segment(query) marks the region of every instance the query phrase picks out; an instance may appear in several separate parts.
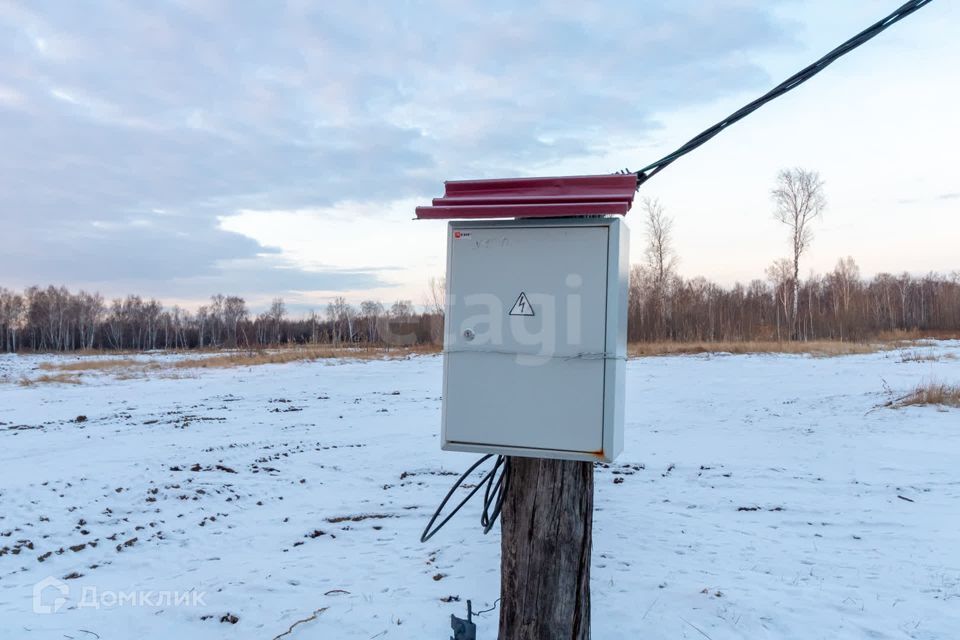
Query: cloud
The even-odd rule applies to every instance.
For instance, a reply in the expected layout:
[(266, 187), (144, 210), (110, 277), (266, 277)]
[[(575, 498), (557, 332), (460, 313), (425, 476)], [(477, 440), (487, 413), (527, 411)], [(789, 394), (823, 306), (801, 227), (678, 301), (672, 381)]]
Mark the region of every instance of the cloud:
[(921, 197), (912, 197), (900, 198), (896, 200), (897, 204), (906, 205), (918, 204), (918, 203), (942, 201), (949, 201), (957, 199), (960, 199), (960, 192), (945, 192)]
[[(329, 264), (324, 275), (294, 266), (278, 270), (261, 259), (274, 250), (222, 227), (219, 220), (242, 212), (333, 208), (344, 202), (376, 202), (433, 196), (443, 179), (525, 173), (560, 159), (587, 157), (611, 142), (641, 137), (657, 126), (652, 114), (766, 84), (767, 77), (749, 60), (758, 52), (791, 45), (788, 29), (772, 16), (770, 6), (752, 7), (739, 2), (612, 3), (308, 3), (269, 5), (190, 0), (161, 6), (111, 2), (94, 9), (74, 3), (4, 5), (0, 10), (0, 171), (0, 220), (8, 249), (0, 253), (0, 273), (14, 282), (134, 280), (149, 294), (178, 279), (258, 289), (365, 287), (381, 286), (384, 280), (365, 272), (341, 272)], [(245, 265), (232, 280), (224, 264)]]
[(129, 223), (97, 222), (87, 225), (67, 224), (55, 232), (42, 234), (21, 228), (13, 229), (4, 241), (4, 253), (11, 265), (4, 269), (4, 276), (22, 282), (39, 283), (64, 281), (65, 273), (73, 282), (108, 282), (112, 280), (165, 281), (174, 278), (210, 275), (218, 272), (217, 261), (244, 258), (265, 250), (255, 242), (240, 235), (200, 229), (196, 230), (156, 224), (148, 219)]
[(379, 270), (360, 268), (330, 268), (319, 270), (308, 270), (280, 259), (275, 259), (269, 256), (261, 256), (256, 258), (225, 261), (219, 264), (215, 273), (204, 275), (193, 275), (174, 279), (168, 289), (169, 295), (180, 297), (203, 297), (212, 292), (242, 290), (246, 296), (261, 297), (273, 297), (279, 292), (290, 292), (297, 295), (314, 292), (329, 292), (347, 289), (370, 289), (386, 285), (378, 274)]

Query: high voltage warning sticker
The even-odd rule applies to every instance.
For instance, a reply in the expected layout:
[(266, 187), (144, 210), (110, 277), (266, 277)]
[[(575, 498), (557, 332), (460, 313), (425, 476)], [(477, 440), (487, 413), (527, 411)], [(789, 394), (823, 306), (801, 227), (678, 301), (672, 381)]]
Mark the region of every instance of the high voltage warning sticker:
[(525, 293), (521, 292), (508, 315), (513, 316), (534, 316), (535, 314)]

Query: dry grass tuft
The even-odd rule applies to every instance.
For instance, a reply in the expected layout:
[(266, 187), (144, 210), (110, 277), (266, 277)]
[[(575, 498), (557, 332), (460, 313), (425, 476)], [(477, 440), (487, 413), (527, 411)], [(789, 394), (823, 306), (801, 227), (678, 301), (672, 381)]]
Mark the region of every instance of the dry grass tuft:
[(940, 354), (915, 350), (901, 352), (900, 363), (915, 362), (936, 362), (946, 360), (952, 360), (957, 357), (952, 353)]
[(33, 386), (37, 384), (57, 383), (64, 384), (74, 384), (76, 385), (83, 384), (79, 374), (71, 373), (60, 373), (56, 374), (46, 374), (33, 378), (24, 377), (19, 380), (18, 385), (26, 387)]
[(911, 352), (904, 352), (903, 361), (932, 361), (956, 358), (953, 354), (932, 355), (916, 349), (917, 346), (932, 345), (934, 340), (960, 339), (960, 332), (936, 332), (912, 330), (885, 332), (867, 341), (858, 342), (827, 340), (797, 341), (758, 340), (746, 341), (702, 341), (680, 342), (668, 341), (631, 343), (628, 347), (628, 354), (632, 357), (719, 353), (742, 354), (806, 354), (823, 357), (863, 354), (899, 349), (915, 348)]
[(66, 363), (52, 362), (44, 362), (38, 365), (38, 369), (50, 371), (89, 371), (122, 369), (133, 367), (142, 367), (148, 365), (149, 363), (128, 358), (116, 358), (110, 359), (98, 358), (96, 359), (84, 359)]
[(170, 364), (171, 368), (222, 368), (255, 366), (267, 364), (283, 364), (293, 362), (340, 358), (356, 360), (378, 360), (403, 358), (415, 354), (437, 353), (440, 349), (433, 347), (405, 347), (401, 349), (371, 348), (318, 348), (301, 348), (228, 353), (206, 357), (181, 359)]
[(146, 377), (144, 373), (140, 371), (131, 369), (132, 370), (120, 370), (115, 372), (113, 376), (115, 380), (121, 381), (137, 379), (142, 379)]
[(673, 342), (633, 343), (628, 346), (628, 355), (632, 357), (703, 354), (711, 353), (752, 354), (766, 353), (783, 354), (807, 354), (823, 357), (871, 353), (887, 349), (895, 348), (896, 344), (825, 341), (788, 341), (784, 342), (770, 341), (704, 342)]
[(910, 342), (940, 340), (956, 340), (960, 339), (960, 331), (932, 330), (922, 330), (912, 329), (910, 330), (903, 330), (887, 331), (879, 333), (875, 339), (882, 342)]
[[(402, 358), (417, 354), (438, 353), (438, 347), (426, 346), (386, 349), (369, 347), (305, 347), (250, 351), (230, 351), (167, 361), (151, 360), (138, 360), (130, 358), (111, 358), (83, 359), (64, 363), (46, 362), (38, 366), (43, 370), (60, 372), (99, 371), (113, 374), (120, 380), (146, 376), (149, 371), (245, 367), (338, 358), (356, 360), (373, 360)], [(40, 381), (42, 377), (34, 380)]]
[(908, 394), (888, 404), (892, 408), (900, 408), (910, 406), (920, 406), (933, 405), (960, 408), (960, 385), (949, 384), (937, 382), (922, 383)]

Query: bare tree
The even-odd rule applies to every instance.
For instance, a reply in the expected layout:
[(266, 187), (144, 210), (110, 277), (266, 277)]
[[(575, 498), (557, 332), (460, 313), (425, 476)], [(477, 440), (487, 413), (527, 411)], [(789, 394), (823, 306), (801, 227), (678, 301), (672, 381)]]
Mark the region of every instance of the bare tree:
[(307, 317), (307, 322), (309, 329), (309, 342), (312, 344), (318, 344), (321, 340), (321, 321), (315, 310), (311, 309)]
[(813, 237), (811, 223), (821, 216), (826, 206), (826, 199), (824, 193), (824, 184), (817, 172), (796, 168), (781, 170), (777, 176), (775, 188), (770, 192), (775, 205), (773, 218), (789, 227), (793, 262), (793, 298), (790, 319), (794, 340), (799, 337), (798, 309), (800, 280), (799, 275), (800, 258), (809, 246)]
[(642, 201), (642, 207), (646, 216), (645, 222), (646, 226), (647, 242), (646, 255), (647, 263), (654, 275), (656, 285), (663, 286), (672, 273), (676, 265), (677, 259), (673, 246), (672, 230), (674, 221), (667, 215), (661, 203), (657, 199), (645, 198)]
[(439, 316), (443, 316), (445, 311), (446, 287), (445, 278), (441, 278), (431, 277), (428, 282), (428, 302), (427, 306), (431, 312)]
[(161, 314), (163, 309), (161, 303), (155, 299), (151, 299), (150, 302), (143, 304), (143, 311), (144, 333), (144, 348), (155, 349), (157, 336), (159, 331)]
[(381, 319), (385, 314), (384, 305), (378, 301), (369, 300), (361, 302), (360, 312), (366, 323), (367, 331), (367, 338), (368, 342), (374, 342), (380, 339), (379, 331)]
[(206, 305), (202, 305), (197, 309), (196, 316), (196, 320), (198, 336), (198, 346), (202, 349), (205, 344), (205, 336), (211, 323), (210, 316), (210, 310)]
[(211, 297), (211, 303), (208, 309), (208, 316), (211, 340), (211, 346), (220, 346), (221, 342), (220, 338), (222, 329), (224, 325), (224, 312), (225, 298), (223, 294), (216, 294)]
[(338, 343), (344, 340), (351, 341), (353, 334), (353, 319), (355, 314), (352, 307), (343, 296), (338, 296), (328, 303), (327, 314), (332, 326), (333, 332), (333, 342)]
[(397, 320), (409, 320), (414, 315), (414, 308), (412, 302), (409, 300), (398, 300), (390, 307), (390, 317)]
[(774, 301), (776, 320), (776, 330), (777, 340), (781, 340), (780, 319), (781, 307), (786, 318), (789, 314), (791, 294), (795, 295), (793, 296), (794, 307), (797, 300), (795, 282), (791, 274), (792, 267), (789, 259), (783, 258), (777, 260), (767, 268), (766, 274), (772, 286), (772, 297)]
[(26, 306), (24, 297), (13, 292), (0, 288), (0, 347), (12, 352), (16, 352), (18, 348), (18, 334), (25, 319)]
[(81, 348), (88, 349), (93, 349), (96, 337), (96, 333), (97, 327), (100, 323), (105, 309), (103, 297), (99, 293), (89, 294), (82, 291), (77, 296), (79, 307), (79, 324), (80, 342)]
[(647, 328), (651, 323), (648, 310), (648, 300), (656, 294), (650, 274), (650, 270), (646, 265), (634, 264), (630, 268), (628, 290), (628, 340), (639, 340), (641, 336), (651, 335)]
[(247, 319), (248, 313), (245, 301), (242, 297), (236, 296), (228, 296), (224, 299), (223, 306), (223, 321), (227, 336), (227, 344), (232, 347), (239, 347), (239, 338), (241, 323)]
[(428, 298), (425, 307), (428, 313), (427, 319), (430, 330), (431, 341), (435, 344), (442, 342), (446, 299), (446, 285), (445, 278), (439, 278), (431, 277), (428, 282)]
[(656, 330), (662, 336), (666, 336), (670, 311), (667, 304), (668, 296), (667, 290), (676, 265), (677, 259), (673, 246), (672, 232), (673, 220), (667, 216), (661, 203), (656, 199), (644, 198), (641, 203), (646, 216), (647, 247), (645, 254), (648, 267), (653, 278), (653, 290), (658, 309), (657, 325)]
[(123, 299), (118, 298), (112, 300), (109, 313), (107, 317), (107, 334), (112, 349), (124, 349), (124, 314)]
[(839, 259), (832, 275), (838, 289), (838, 299), (841, 302), (844, 312), (848, 312), (853, 289), (860, 281), (860, 270), (853, 257), (849, 257)]
[(833, 316), (838, 325), (839, 337), (841, 341), (845, 338), (845, 327), (849, 321), (851, 302), (854, 292), (860, 281), (860, 271), (854, 259), (849, 257), (839, 259), (833, 272), (827, 276), (827, 280), (830, 284), (833, 292), (832, 303)]
[(174, 305), (167, 314), (169, 324), (169, 328), (172, 334), (172, 345), (174, 349), (183, 348), (187, 348), (184, 325), (189, 323), (189, 315), (182, 309), (178, 305)]
[(287, 313), (284, 301), (281, 297), (278, 297), (273, 299), (268, 315), (273, 324), (273, 340), (276, 344), (280, 344), (281, 329), (281, 325), (286, 314)]

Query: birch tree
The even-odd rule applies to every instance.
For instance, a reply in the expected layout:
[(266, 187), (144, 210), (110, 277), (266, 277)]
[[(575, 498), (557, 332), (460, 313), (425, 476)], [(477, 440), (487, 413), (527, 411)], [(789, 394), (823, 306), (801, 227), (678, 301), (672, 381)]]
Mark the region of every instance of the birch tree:
[[(767, 268), (766, 273), (772, 287), (772, 298), (774, 302), (776, 321), (776, 329), (777, 341), (781, 339), (781, 327), (780, 313), (782, 307), (784, 317), (789, 317), (789, 309), (796, 306), (798, 295), (796, 287), (796, 281), (791, 274), (792, 266), (789, 259), (782, 258), (777, 260)], [(791, 303), (791, 293), (794, 296)]]
[(235, 347), (239, 346), (239, 340), (241, 329), (241, 323), (247, 319), (248, 311), (244, 298), (237, 296), (228, 296), (224, 299), (223, 306), (223, 321), (226, 332), (228, 346)]
[(378, 301), (370, 300), (362, 302), (360, 306), (361, 314), (366, 323), (367, 331), (367, 338), (368, 342), (374, 342), (380, 339), (379, 333), (381, 320), (385, 313), (383, 304)]
[(281, 326), (287, 313), (284, 301), (281, 297), (273, 298), (271, 306), (268, 312), (268, 316), (272, 324), (273, 330), (272, 341), (279, 345), (281, 337)]
[(18, 334), (25, 319), (26, 306), (24, 297), (12, 291), (0, 288), (0, 345), (7, 351), (14, 352), (18, 351)]
[(673, 245), (672, 232), (673, 220), (667, 216), (661, 203), (657, 199), (643, 198), (642, 205), (646, 218), (647, 247), (645, 252), (647, 264), (653, 276), (653, 285), (658, 307), (658, 323), (657, 330), (664, 336), (667, 332), (669, 313), (667, 302), (667, 287), (674, 270), (677, 260)]
[(656, 286), (663, 286), (671, 275), (676, 265), (677, 258), (674, 250), (672, 234), (673, 226), (673, 220), (666, 214), (663, 206), (657, 199), (643, 198), (642, 205), (645, 215), (647, 246), (645, 254), (647, 262), (654, 275)]
[(790, 318), (792, 338), (799, 339), (798, 309), (800, 280), (799, 273), (801, 257), (808, 248), (813, 238), (811, 224), (817, 219), (821, 217), (826, 205), (823, 182), (817, 172), (795, 168), (781, 170), (778, 175), (771, 196), (774, 202), (774, 219), (788, 227), (790, 234), (790, 244), (792, 252), (793, 284), (792, 304)]
[(348, 303), (344, 297), (338, 296), (331, 301), (328, 305), (327, 310), (328, 317), (332, 325), (333, 339), (334, 343), (339, 343), (345, 339), (349, 341), (352, 337), (352, 325), (354, 313), (352, 306)]

